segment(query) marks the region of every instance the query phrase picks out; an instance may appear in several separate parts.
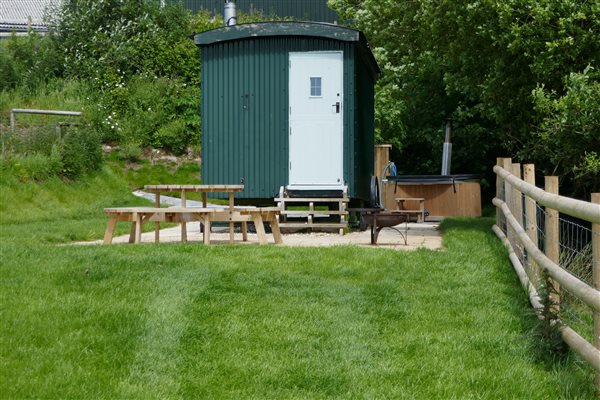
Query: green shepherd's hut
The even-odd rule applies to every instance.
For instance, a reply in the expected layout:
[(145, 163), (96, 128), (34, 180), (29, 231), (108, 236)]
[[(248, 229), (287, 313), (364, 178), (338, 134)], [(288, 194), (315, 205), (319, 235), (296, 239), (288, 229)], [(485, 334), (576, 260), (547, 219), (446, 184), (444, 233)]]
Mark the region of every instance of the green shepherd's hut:
[(373, 174), (374, 122), (374, 85), (381, 72), (364, 35), (357, 30), (326, 23), (302, 22), (266, 22), (228, 26), (195, 34), (195, 44), (201, 48), (202, 74), (201, 107), (202, 125), (202, 181), (206, 184), (237, 184), (243, 181), (245, 189), (238, 198), (256, 201), (271, 201), (282, 192), (325, 197), (343, 193), (351, 199), (369, 200), (369, 177)]

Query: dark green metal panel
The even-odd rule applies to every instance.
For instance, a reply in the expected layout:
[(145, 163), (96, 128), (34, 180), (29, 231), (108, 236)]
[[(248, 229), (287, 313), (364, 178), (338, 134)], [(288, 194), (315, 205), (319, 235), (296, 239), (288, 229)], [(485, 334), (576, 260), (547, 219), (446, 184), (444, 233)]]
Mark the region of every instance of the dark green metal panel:
[(353, 175), (352, 179), (356, 183), (352, 197), (364, 199), (369, 199), (370, 186), (369, 188), (370, 178), (374, 173), (373, 169), (374, 165), (374, 88), (375, 82), (368, 63), (356, 61), (357, 73), (357, 83), (355, 99), (356, 105), (356, 113), (354, 118), (354, 122), (356, 127), (354, 138), (354, 147), (348, 152), (354, 157), (352, 171)]
[(240, 198), (268, 199), (276, 196), (280, 187), (288, 184), (289, 150), (289, 103), (288, 99), (289, 53), (307, 51), (342, 51), (344, 55), (344, 122), (344, 179), (348, 185), (350, 198), (368, 199), (369, 177), (372, 173), (373, 159), (373, 70), (379, 69), (360, 58), (360, 41), (345, 41), (305, 36), (280, 36), (250, 37), (238, 40), (220, 41), (202, 46), (202, 80), (203, 184), (235, 184), (243, 180), (246, 187)]
[[(303, 21), (334, 22), (339, 21), (337, 14), (327, 6), (327, 0), (236, 0), (235, 2), (238, 9), (246, 13), (253, 11), (258, 11), (267, 17), (275, 16), (280, 17), (290, 17)], [(181, 2), (187, 8), (195, 12), (204, 9), (209, 10), (211, 13), (223, 15), (224, 0), (169, 0), (173, 3)]]
[(287, 179), (287, 75), (286, 63), (282, 61), (282, 55), (273, 49), (274, 44), (260, 41), (236, 41), (203, 48), (202, 52), (203, 66), (202, 86), (203, 182), (232, 184), (244, 181), (246, 188), (240, 197), (251, 198), (272, 198)]

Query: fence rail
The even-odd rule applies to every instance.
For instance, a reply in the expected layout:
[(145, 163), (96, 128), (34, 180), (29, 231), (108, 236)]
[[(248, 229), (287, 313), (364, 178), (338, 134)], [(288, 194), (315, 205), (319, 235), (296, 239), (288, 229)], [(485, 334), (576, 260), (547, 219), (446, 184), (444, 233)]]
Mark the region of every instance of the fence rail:
[[(596, 370), (596, 385), (600, 388), (600, 194), (593, 194), (591, 203), (558, 195), (558, 179), (554, 177), (545, 177), (545, 191), (535, 186), (534, 165), (514, 164), (510, 158), (500, 158), (494, 168), (497, 179), (497, 194), (493, 201), (497, 211), (497, 220), (493, 230), (508, 249), (510, 259), (522, 285), (528, 293), (532, 305), (546, 324), (557, 326), (564, 341)], [(582, 224), (574, 224), (567, 216), (582, 220)], [(570, 229), (560, 229), (561, 225), (570, 224)], [(592, 230), (585, 227), (586, 221), (591, 224)], [(574, 329), (571, 325), (579, 322), (579, 327)], [(520, 177), (523, 170), (524, 180)]]
[(16, 124), (16, 114), (22, 113), (27, 114), (54, 115), (63, 116), (82, 116), (82, 112), (73, 111), (53, 110), (26, 109), (13, 108), (10, 112), (10, 129), (14, 132)]
[(494, 166), (494, 172), (524, 195), (529, 196), (543, 206), (549, 207), (562, 213), (594, 223), (600, 224), (600, 206), (598, 205), (570, 198), (547, 192), (518, 178), (508, 171), (499, 166)]

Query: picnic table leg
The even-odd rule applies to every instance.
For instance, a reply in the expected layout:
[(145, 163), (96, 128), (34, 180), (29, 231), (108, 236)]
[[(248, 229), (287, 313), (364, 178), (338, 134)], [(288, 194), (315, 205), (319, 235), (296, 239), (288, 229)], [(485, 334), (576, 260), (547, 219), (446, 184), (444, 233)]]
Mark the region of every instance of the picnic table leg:
[[(230, 237), (229, 242), (232, 243), (234, 242), (234, 222), (230, 222), (229, 225)], [(231, 192), (229, 194), (229, 204), (230, 212), (233, 212), (234, 206), (234, 194), (235, 193)]]
[(266, 235), (264, 227), (264, 225), (262, 217), (259, 213), (255, 213), (253, 219), (258, 237), (260, 244), (266, 244), (267, 242)]
[(272, 233), (276, 244), (282, 244), (283, 242), (282, 237), (277, 219), (276, 215), (273, 215), (270, 220), (270, 224)]
[(229, 243), (233, 243), (234, 241), (234, 236), (235, 226), (234, 222), (230, 222), (229, 225), (229, 234), (230, 232), (229, 239)]
[[(160, 222), (156, 221), (155, 224), (155, 242), (158, 243), (159, 243), (160, 229)], [(155, 206), (156, 208), (160, 208), (160, 193), (156, 193), (155, 196)]]
[[(201, 193), (202, 199), (203, 208), (207, 208), (207, 195), (206, 191)], [(200, 225), (200, 232), (203, 233), (205, 228), (203, 221)]]
[(247, 241), (247, 222), (243, 221), (242, 223), (241, 221), (242, 231), (243, 241)]
[(115, 216), (110, 216), (108, 222), (105, 232), (103, 244), (111, 244), (112, 242), (113, 237), (115, 228), (117, 223), (117, 219), (118, 219), (117, 215), (113, 215)]
[(135, 212), (132, 216), (131, 223), (130, 234), (128, 242), (130, 243), (134, 243), (135, 242), (136, 234), (136, 219), (135, 214), (136, 216)]
[[(183, 242), (187, 242), (187, 231), (186, 222), (182, 220), (181, 225), (181, 241)], [(186, 208), (186, 191), (182, 189), (181, 194), (181, 204), (182, 208)]]
[(419, 222), (423, 223), (425, 219), (424, 208), (424, 200), (420, 200), (419, 203), (419, 212), (420, 210), (419, 219), (418, 223)]
[(138, 213), (134, 213), (135, 223), (135, 243), (141, 243), (141, 239), (142, 215)]
[(203, 241), (205, 245), (209, 245), (210, 243), (211, 224), (210, 217), (206, 216), (203, 221), (203, 227), (204, 225), (203, 234)]

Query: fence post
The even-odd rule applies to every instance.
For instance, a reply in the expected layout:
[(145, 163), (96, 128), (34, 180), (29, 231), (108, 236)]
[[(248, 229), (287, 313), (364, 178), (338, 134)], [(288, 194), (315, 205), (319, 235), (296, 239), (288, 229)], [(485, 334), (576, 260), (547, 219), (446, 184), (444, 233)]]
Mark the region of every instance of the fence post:
[(381, 205), (385, 208), (387, 203), (387, 188), (383, 184), (383, 171), (390, 160), (390, 152), (393, 145), (387, 144), (383, 144), (379, 145), (374, 145), (374, 171), (373, 175), (378, 177), (380, 185), (380, 189), (382, 196), (380, 200)]
[(390, 151), (393, 145), (387, 144), (383, 144), (379, 145), (375, 145), (374, 154), (374, 175), (380, 179), (385, 178), (381, 176), (385, 167), (389, 161)]
[[(520, 226), (523, 227), (523, 214), (522, 197), (522, 193), (516, 188), (512, 188), (512, 192), (513, 214)], [(521, 163), (513, 163), (511, 172), (516, 178), (522, 179), (521, 168)], [(517, 240), (514, 244), (513, 248), (518, 257), (522, 260), (524, 251), (522, 245), (517, 245), (521, 241)]]
[[(499, 200), (504, 200), (503, 195), (504, 195), (503, 190), (503, 179), (498, 175), (496, 175), (496, 198), (501, 199)], [(500, 229), (504, 229), (503, 224), (503, 216), (502, 212), (500, 208), (496, 207), (496, 224)], [(497, 158), (496, 166), (503, 167), (503, 158)]]
[[(523, 220), (522, 197), (522, 193), (516, 188), (512, 188), (512, 199), (514, 211), (514, 215), (517, 220), (522, 228), (523, 224)], [(521, 163), (513, 163), (512, 165), (511, 172), (513, 175), (522, 180), (521, 167)]]
[[(557, 210), (546, 208), (546, 214), (545, 229), (546, 227), (545, 248), (546, 256), (558, 265), (560, 264), (559, 222), (559, 214)], [(547, 294), (549, 298), (552, 309), (548, 310), (557, 315), (560, 309), (560, 284), (549, 277), (546, 277), (547, 289)], [(545, 176), (545, 191), (549, 193), (559, 194), (559, 186), (558, 177), (554, 176)]]
[[(600, 224), (592, 224), (592, 246), (593, 258), (592, 262), (593, 276), (593, 285), (595, 289), (600, 290)], [(594, 344), (596, 349), (600, 350), (600, 312), (596, 311), (594, 313)], [(595, 204), (600, 204), (600, 193), (593, 193), (591, 197), (591, 202)], [(596, 372), (596, 385), (599, 392), (600, 390), (600, 372)]]
[[(536, 201), (526, 195), (525, 200), (525, 211), (526, 225), (525, 229), (529, 237), (536, 246), (539, 247), (538, 239), (537, 220), (537, 212)], [(533, 285), (537, 288), (539, 282), (535, 279), (539, 276), (539, 269), (537, 265), (533, 260), (527, 259), (526, 263), (529, 275)], [(535, 186), (535, 168), (534, 164), (525, 164), (523, 168), (524, 181), (534, 186)]]
[[(512, 202), (512, 187), (509, 182), (503, 181), (504, 189), (504, 200), (508, 207), (511, 213), (514, 214), (513, 211), (514, 210)], [(515, 247), (513, 231), (507, 223), (506, 225), (506, 235), (508, 240), (513, 248), (514, 249)], [(511, 173), (512, 173), (512, 158), (503, 158), (503, 163), (502, 168)]]

